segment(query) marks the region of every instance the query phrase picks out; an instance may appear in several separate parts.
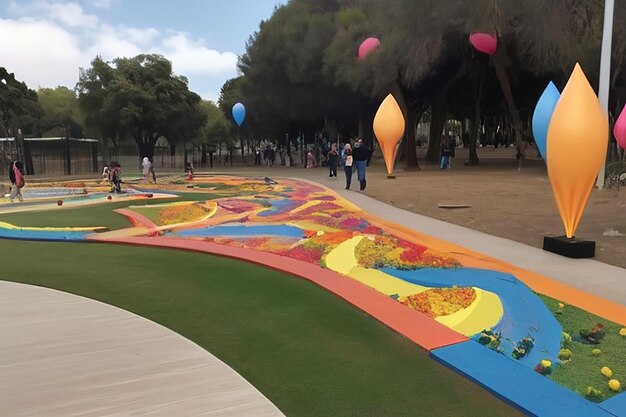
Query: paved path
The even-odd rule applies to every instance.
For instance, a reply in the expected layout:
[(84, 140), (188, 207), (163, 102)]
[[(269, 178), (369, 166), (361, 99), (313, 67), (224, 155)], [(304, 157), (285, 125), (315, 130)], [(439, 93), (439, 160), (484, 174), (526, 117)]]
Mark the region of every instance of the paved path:
[(10, 417), (33, 416), (58, 417), (87, 416), (284, 416), (275, 406), (242, 377), (207, 351), (169, 329), (131, 313), (103, 303), (51, 289), (0, 281), (0, 415)]

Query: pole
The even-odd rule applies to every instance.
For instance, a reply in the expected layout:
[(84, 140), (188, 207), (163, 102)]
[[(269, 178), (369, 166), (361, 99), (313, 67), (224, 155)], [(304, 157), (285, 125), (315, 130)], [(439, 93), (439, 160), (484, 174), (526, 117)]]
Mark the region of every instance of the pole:
[[(603, 32), (601, 52), (600, 74), (598, 96), (601, 106), (608, 117), (608, 107), (610, 80), (611, 58), (614, 6), (614, 0), (605, 0)], [(600, 191), (604, 186), (605, 178), (606, 156), (605, 154), (605, 160), (598, 174), (596, 185)], [(610, 141), (610, 135), (607, 141)]]

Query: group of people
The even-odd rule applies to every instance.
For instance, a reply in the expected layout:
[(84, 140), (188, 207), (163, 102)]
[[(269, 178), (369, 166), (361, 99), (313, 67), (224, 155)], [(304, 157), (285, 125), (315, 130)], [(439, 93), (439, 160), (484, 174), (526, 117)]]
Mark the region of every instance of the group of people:
[(118, 193), (118, 194), (122, 192), (121, 186), (122, 182), (121, 171), (121, 164), (117, 162), (112, 162), (110, 167), (108, 166), (104, 166), (102, 174), (102, 178), (104, 182), (110, 184), (110, 193)]
[[(259, 146), (255, 150), (255, 165), (259, 166), (263, 164), (261, 163), (265, 160), (265, 164), (269, 166), (274, 166), (276, 159), (276, 151), (273, 146), (269, 145), (262, 151)], [(283, 160), (282, 149), (281, 150), (281, 161)]]
[(336, 144), (332, 144), (331, 149), (328, 153), (327, 158), (329, 165), (329, 177), (337, 177), (337, 170), (339, 165), (343, 164), (346, 180), (346, 185), (345, 189), (350, 189), (352, 180), (353, 168), (355, 166), (357, 173), (357, 177), (360, 187), (360, 191), (364, 191), (367, 185), (366, 176), (366, 169), (372, 152), (366, 144), (360, 138), (355, 141), (354, 147), (349, 143), (345, 144), (341, 154), (338, 152)]

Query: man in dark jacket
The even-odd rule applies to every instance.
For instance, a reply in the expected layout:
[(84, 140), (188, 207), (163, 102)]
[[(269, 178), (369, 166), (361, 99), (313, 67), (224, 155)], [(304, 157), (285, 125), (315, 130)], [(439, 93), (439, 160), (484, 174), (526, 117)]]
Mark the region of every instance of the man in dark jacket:
[(370, 155), (369, 149), (362, 139), (358, 138), (356, 142), (355, 146), (353, 150), (353, 156), (354, 162), (356, 166), (357, 172), (357, 176), (360, 183), (360, 190), (364, 191), (366, 187), (366, 173), (367, 161)]

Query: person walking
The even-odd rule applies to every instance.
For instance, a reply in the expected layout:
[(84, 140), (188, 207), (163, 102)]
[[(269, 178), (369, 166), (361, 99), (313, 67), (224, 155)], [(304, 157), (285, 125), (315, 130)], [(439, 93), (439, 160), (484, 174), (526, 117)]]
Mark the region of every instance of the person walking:
[(9, 178), (11, 183), (10, 200), (12, 203), (17, 197), (20, 202), (24, 202), (23, 197), (21, 190), (25, 184), (23, 162), (15, 160), (9, 172)]
[(450, 169), (451, 167), (450, 159), (453, 155), (454, 149), (452, 142), (452, 138), (449, 136), (443, 136), (441, 144), (441, 160), (440, 169)]
[(141, 166), (142, 164), (142, 173), (145, 181), (148, 182), (149, 180), (150, 168), (151, 170), (152, 164), (148, 157), (144, 157)]
[(327, 157), (329, 166), (329, 177), (337, 177), (337, 168), (339, 160), (339, 155), (337, 151), (337, 148), (335, 143), (333, 143), (329, 152), (328, 153)]
[(357, 177), (359, 181), (360, 185), (360, 190), (364, 191), (366, 187), (366, 172), (367, 162), (370, 155), (369, 149), (360, 137), (356, 142), (355, 147), (352, 153), (357, 172)]
[(350, 189), (352, 176), (352, 172), (353, 160), (352, 151), (351, 147), (349, 143), (347, 143), (344, 148), (344, 170), (346, 177), (346, 189)]
[(122, 192), (121, 185), (123, 181), (122, 180), (121, 165), (117, 162), (113, 164), (113, 169), (111, 173), (111, 191), (109, 192), (114, 193), (112, 192), (118, 193), (118, 194)]

